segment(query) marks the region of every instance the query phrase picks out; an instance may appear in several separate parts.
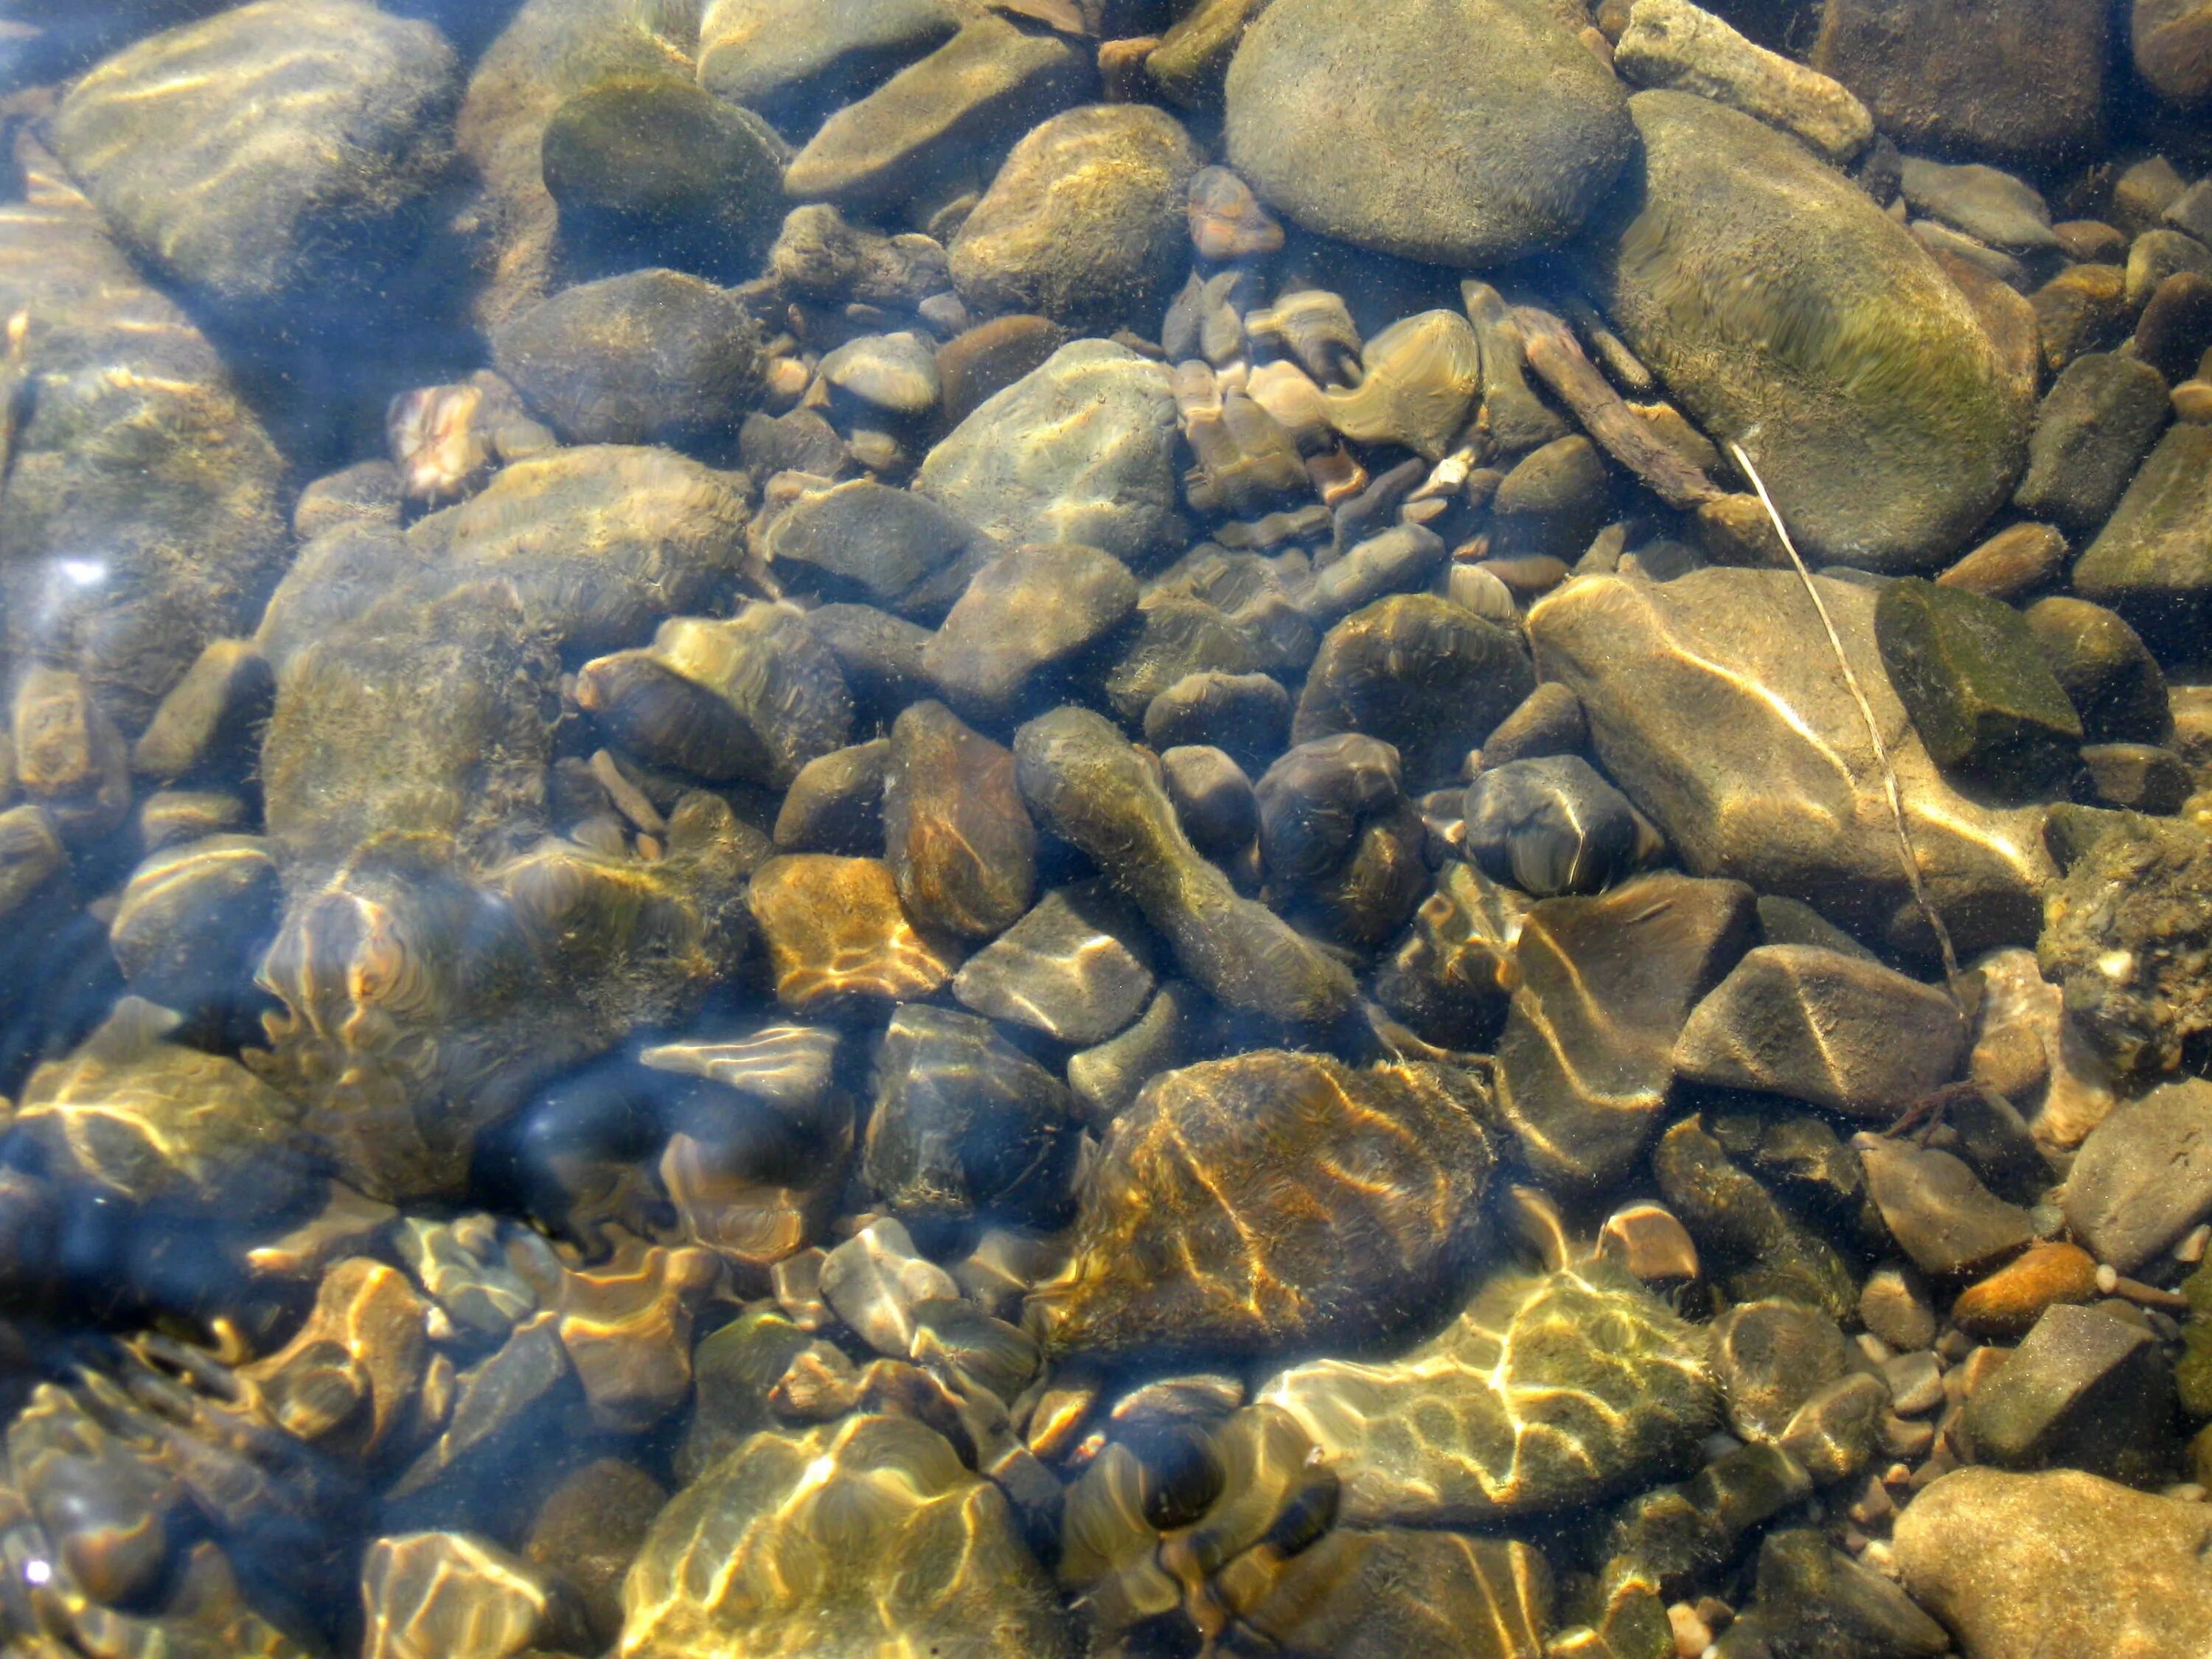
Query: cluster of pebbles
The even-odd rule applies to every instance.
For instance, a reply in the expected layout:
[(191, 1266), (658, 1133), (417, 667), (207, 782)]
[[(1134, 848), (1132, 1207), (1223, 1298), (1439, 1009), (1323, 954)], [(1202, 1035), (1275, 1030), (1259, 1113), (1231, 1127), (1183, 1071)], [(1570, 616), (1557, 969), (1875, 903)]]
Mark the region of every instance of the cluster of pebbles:
[(0, 783), (0, 1651), (27, 1659), (1285, 1656), (1315, 1659), (1991, 1659), (2205, 1654), (2212, 1640), (2212, 8), (2197, 0), (1, 0), (0, 556), (9, 717)]

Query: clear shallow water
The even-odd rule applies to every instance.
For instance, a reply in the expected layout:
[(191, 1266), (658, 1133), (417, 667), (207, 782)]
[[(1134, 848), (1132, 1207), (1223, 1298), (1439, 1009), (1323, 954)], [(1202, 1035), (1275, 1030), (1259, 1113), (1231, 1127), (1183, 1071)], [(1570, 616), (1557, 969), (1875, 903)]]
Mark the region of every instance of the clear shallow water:
[(2205, 1316), (2206, 692), (2212, 18), (2194, 6), (1616, 3), (819, 0), (116, 4), (1, 8), (0, 541), (12, 757), (0, 805), (0, 1641), (27, 1655), (1613, 1655), (2195, 1654), (2210, 1642)]

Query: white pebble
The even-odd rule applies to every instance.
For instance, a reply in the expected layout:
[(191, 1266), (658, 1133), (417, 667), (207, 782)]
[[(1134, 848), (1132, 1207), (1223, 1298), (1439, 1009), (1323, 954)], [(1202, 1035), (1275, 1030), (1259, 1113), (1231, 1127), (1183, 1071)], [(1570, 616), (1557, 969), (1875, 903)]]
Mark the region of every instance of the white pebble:
[(2212, 1245), (2212, 1224), (2200, 1224), (2190, 1231), (2174, 1248), (2172, 1254), (2178, 1261), (2190, 1266), (2203, 1261), (2209, 1245)]
[(2102, 1263), (2098, 1266), (2095, 1275), (2095, 1282), (2098, 1291), (2101, 1293), (2109, 1295), (2116, 1290), (2118, 1283), (2118, 1274), (2116, 1268), (2109, 1263)]

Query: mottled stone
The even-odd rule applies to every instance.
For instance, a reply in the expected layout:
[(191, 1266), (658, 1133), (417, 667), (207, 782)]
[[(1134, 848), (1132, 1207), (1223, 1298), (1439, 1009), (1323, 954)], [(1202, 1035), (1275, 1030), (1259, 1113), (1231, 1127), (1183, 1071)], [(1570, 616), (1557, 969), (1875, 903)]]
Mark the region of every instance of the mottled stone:
[(863, 1413), (799, 1435), (760, 1432), (678, 1495), (657, 1517), (623, 1588), (625, 1616), (620, 1650), (629, 1659), (696, 1659), (703, 1655), (797, 1656), (883, 1651), (912, 1642), (998, 1659), (1066, 1659), (1076, 1645), (1048, 1582), (1024, 1544), (1000, 1488), (963, 1468), (951, 1444), (932, 1430), (903, 1417)]
[(998, 1036), (990, 1022), (971, 1015), (924, 1006), (909, 1006), (895, 1012), (877, 1053), (875, 1098), (865, 1143), (864, 1173), (899, 1214), (921, 1220), (962, 1220), (986, 1212), (1047, 1224), (1065, 1206), (1077, 1143), (1069, 1099), (1059, 1081)]
[(1794, 1301), (1769, 1299), (1740, 1303), (1715, 1319), (1709, 1331), (1712, 1366), (1726, 1405), (1730, 1429), (1743, 1440), (1774, 1443), (1780, 1441), (1802, 1407), (1824, 1389), (1850, 1373), (1852, 1352), (1837, 1321), (1819, 1310)]
[(916, 1310), (923, 1304), (958, 1296), (958, 1285), (943, 1268), (917, 1255), (908, 1231), (895, 1218), (875, 1220), (825, 1255), (820, 1269), (819, 1292), (830, 1309), (867, 1345), (886, 1356), (902, 1359), (912, 1352), (917, 1331)]
[(924, 651), (924, 667), (952, 703), (977, 720), (1006, 720), (1034, 700), (1039, 680), (1077, 660), (1127, 620), (1138, 604), (1138, 584), (1121, 562), (1092, 547), (1062, 544), (1019, 546), (981, 564)]
[(1689, 1228), (1723, 1286), (1739, 1300), (1778, 1297), (1801, 1302), (1841, 1319), (1850, 1315), (1856, 1298), (1850, 1274), (1832, 1244), (1786, 1212), (1759, 1182), (1735, 1165), (1696, 1117), (1680, 1121), (1662, 1137), (1652, 1153), (1652, 1166), (1664, 1199)]
[(1261, 861), (1276, 902), (1288, 912), (1309, 912), (1328, 934), (1354, 945), (1378, 945), (1407, 920), (1429, 878), (1423, 852), (1426, 835), (1418, 813), (1402, 793), (1397, 754), (1389, 745), (1358, 733), (1341, 733), (1294, 746), (1271, 766), (1255, 787)]
[(1183, 212), (1189, 181), (1201, 158), (1196, 146), (1175, 118), (1152, 105), (1123, 103), (1086, 106), (1051, 118), (1031, 129), (1015, 146), (949, 248), (952, 276), (963, 299), (984, 313), (1014, 312), (1039, 313), (1081, 331), (1102, 331), (1117, 323), (1155, 317), (1185, 257)]
[[(459, 93), (454, 52), (434, 27), (348, 0), (266, 0), (153, 36), (108, 59), (72, 88), (52, 123), (56, 150), (138, 253), (229, 311), (246, 313), (281, 297), (362, 283), (410, 240), (404, 224), (452, 159), (452, 117)], [(343, 143), (315, 142), (319, 135), (343, 132)]]
[(1037, 1030), (1060, 1042), (1085, 1047), (1100, 1043), (1130, 1025), (1151, 999), (1155, 985), (1149, 936), (1139, 919), (1101, 882), (1090, 881), (1054, 890), (1004, 933), (970, 958), (952, 981), (953, 994), (964, 1006), (988, 1017)]
[(1759, 1551), (1754, 1596), (1729, 1626), (1713, 1650), (1718, 1659), (1748, 1659), (1761, 1654), (1788, 1655), (1790, 1659), (1934, 1659), (1951, 1648), (1948, 1633), (1891, 1581), (1832, 1547), (1820, 1531), (1794, 1528), (1769, 1534)]
[(987, 14), (969, 21), (951, 38), (862, 98), (835, 111), (792, 161), (784, 184), (794, 199), (884, 207), (927, 198), (969, 161), (975, 148), (1024, 131), (1052, 110), (1078, 100), (1092, 80), (1090, 66), (1071, 41), (1052, 33), (1025, 33), (1004, 18)]
[(1297, 744), (1350, 730), (1377, 738), (1399, 750), (1409, 782), (1418, 788), (1452, 780), (1468, 750), (1480, 747), (1492, 728), (1532, 690), (1535, 681), (1522, 644), (1503, 629), (1434, 595), (1402, 595), (1379, 601), (1343, 619), (1325, 635), (1299, 699), (1290, 736)]
[(592, 1418), (600, 1427), (617, 1432), (641, 1432), (656, 1425), (683, 1405), (692, 1390), (691, 1336), (695, 1320), (721, 1274), (712, 1252), (690, 1244), (672, 1249), (629, 1238), (605, 1263), (563, 1275), (557, 1329), (585, 1394)]
[(1966, 1163), (1942, 1150), (1916, 1146), (1908, 1141), (1863, 1135), (1857, 1139), (1869, 1196), (1899, 1248), (1931, 1279), (1954, 1279), (1983, 1271), (2023, 1248), (2034, 1236), (2028, 1212), (1992, 1194)]
[(1875, 610), (1875, 637), (1889, 679), (1934, 761), (2014, 795), (2035, 793), (2064, 767), (2082, 732), (2079, 717), (2044, 659), (2033, 632), (2018, 612), (2003, 602), (1905, 577), (1884, 586)]
[(904, 907), (921, 926), (967, 938), (989, 938), (1003, 931), (1028, 909), (1036, 878), (1036, 830), (1016, 787), (1014, 755), (968, 727), (940, 703), (923, 702), (909, 707), (893, 725), (883, 804), (886, 852)]
[(670, 1496), (664, 1486), (636, 1464), (615, 1456), (595, 1458), (564, 1479), (539, 1506), (520, 1551), (525, 1559), (578, 1601), (592, 1639), (610, 1645), (620, 1632), (622, 1583), (655, 1516)]
[(1358, 1072), (1322, 1056), (1267, 1049), (1159, 1075), (1109, 1126), (1081, 1200), (1070, 1268), (1031, 1294), (1050, 1351), (1107, 1359), (1128, 1355), (1276, 1352), (1382, 1335), (1419, 1316), (1439, 1293), (1495, 1158), (1485, 1127), (1488, 1103), (1470, 1074), (1420, 1064)]
[(1933, 1483), (1905, 1509), (1895, 1528), (1895, 1556), (1906, 1590), (1954, 1631), (1973, 1659), (2033, 1659), (2057, 1648), (2132, 1654), (2142, 1659), (2188, 1659), (2212, 1642), (2212, 1573), (2204, 1559), (2212, 1537), (2212, 1509), (2141, 1492), (2075, 1469), (2027, 1475), (1974, 1467), (1956, 1471)]
[(1297, 0), (1264, 11), (1246, 32), (1228, 73), (1226, 136), (1231, 161), (1272, 205), (1310, 230), (1407, 258), (1474, 267), (1499, 264), (1571, 237), (1620, 171), (1633, 146), (1620, 88), (1553, 11), (1534, 0), (1392, 0), (1352, 18), (1324, 0)]
[(1966, 1024), (1950, 995), (1887, 968), (1844, 953), (1804, 945), (1764, 945), (1747, 953), (1692, 1013), (1674, 1052), (1675, 1072), (1694, 1081), (1802, 1099), (1856, 1117), (1887, 1121), (1954, 1077), (1966, 1048)]
[[(1530, 632), (1545, 678), (1565, 682), (1583, 701), (1596, 756), (1615, 783), (1656, 823), (1691, 872), (1742, 878), (1761, 890), (1807, 900), (1849, 928), (1927, 951), (1929, 941), (1904, 879), (1885, 783), (1857, 707), (1841, 685), (1819, 620), (1794, 573), (1711, 568), (1661, 584), (1620, 577), (1582, 578), (1541, 602), (1529, 614)], [(2051, 874), (2035, 812), (1992, 811), (1958, 793), (1941, 780), (1881, 667), (1873, 636), (1876, 595), (1863, 587), (1814, 578), (1883, 733), (1928, 892), (1962, 951), (2023, 940), (2035, 925), (2040, 890)]]
[(1491, 1281), (1445, 1331), (1395, 1359), (1371, 1364), (1326, 1358), (1292, 1368), (1267, 1385), (1260, 1398), (1286, 1411), (1307, 1430), (1344, 1483), (1339, 1516), (1353, 1525), (1389, 1522), (1453, 1528), (1576, 1506), (1682, 1469), (1717, 1410), (1717, 1394), (1694, 1331), (1612, 1263), (1597, 1263), (1532, 1278), (1511, 1273)]
[(916, 491), (1009, 544), (1072, 542), (1093, 546), (1126, 562), (1140, 562), (1158, 544), (1175, 511), (1176, 476), (1175, 410), (1167, 368), (1103, 340), (1081, 340), (1060, 348), (1042, 365), (984, 401), (929, 453), (915, 478)]
[(710, 0), (699, 26), (698, 84), (720, 99), (778, 115), (835, 107), (848, 90), (866, 84), (872, 70), (933, 48), (957, 30), (961, 14), (942, 0)]
[(851, 1000), (907, 1000), (929, 996), (952, 977), (962, 955), (957, 945), (924, 937), (902, 909), (890, 867), (878, 860), (797, 854), (769, 860), (754, 873), (750, 890), (750, 907), (768, 951), (778, 1000), (798, 1014), (831, 1010)]
[(2212, 428), (2185, 423), (2171, 428), (2138, 470), (2105, 527), (2075, 563), (2073, 585), (2078, 596), (2112, 606), (2159, 638), (2174, 635), (2200, 614), (2212, 579)]
[(1638, 86), (1669, 88), (1713, 99), (1795, 134), (1838, 166), (1849, 163), (1874, 138), (1874, 120), (1860, 100), (1836, 80), (1751, 41), (1719, 15), (1680, 0), (1638, 0), (1613, 49), (1615, 69)]
[(427, 1532), (382, 1537), (371, 1543), (363, 1562), (362, 1591), (365, 1629), (363, 1659), (513, 1659), (552, 1632), (556, 1613), (550, 1588), (532, 1567), (487, 1540), (456, 1532)]
[(1601, 896), (1547, 899), (1530, 908), (1514, 953), (1520, 981), (1498, 1049), (1499, 1103), (1526, 1158), (1540, 1175), (1583, 1190), (1604, 1190), (1629, 1169), (1654, 1131), (1674, 1077), (1671, 1055), (1694, 1006), (1734, 966), (1753, 940), (1753, 894), (1741, 884), (1661, 874), (1626, 884)]
[(1262, 827), (1260, 804), (1251, 780), (1230, 756), (1216, 747), (1184, 745), (1168, 749), (1159, 756), (1164, 782), (1180, 823), (1199, 850), (1218, 863), (1230, 865), (1253, 846)]
[(1177, 823), (1171, 802), (1151, 763), (1099, 715), (1069, 707), (1029, 721), (1016, 736), (1017, 775), (1023, 796), (1043, 828), (1076, 844), (1137, 906), (1194, 980), (1229, 1006), (1297, 1024), (1325, 1024), (1347, 1009), (1352, 989), (1348, 974), (1263, 906), (1237, 896), (1225, 874), (1203, 859)]
[(1331, 427), (1356, 443), (1398, 445), (1433, 461), (1442, 459), (1474, 404), (1481, 384), (1478, 335), (1462, 314), (1438, 308), (1402, 319), (1373, 337), (1360, 349), (1361, 373), (1351, 388), (1324, 390), (1322, 402)]
[[(1624, 337), (1716, 442), (1743, 444), (1808, 557), (1890, 571), (1938, 567), (2010, 491), (2022, 460), (2033, 390), (2016, 383), (1963, 295), (1907, 231), (1801, 145), (1741, 113), (1687, 94), (1654, 90), (1630, 100), (1644, 143), (1643, 190), (1626, 191), (1594, 228), (1587, 263), (1599, 302)], [(1881, 455), (1884, 488), (1864, 489), (1863, 457)]]

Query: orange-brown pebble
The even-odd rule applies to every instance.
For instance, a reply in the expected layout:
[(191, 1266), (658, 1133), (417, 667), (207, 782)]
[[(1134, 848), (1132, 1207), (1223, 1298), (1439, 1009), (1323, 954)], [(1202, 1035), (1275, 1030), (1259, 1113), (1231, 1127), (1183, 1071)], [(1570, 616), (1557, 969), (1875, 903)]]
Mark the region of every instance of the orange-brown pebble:
[(2097, 1295), (2096, 1261), (2081, 1247), (2063, 1242), (2035, 1245), (2011, 1262), (1966, 1289), (1953, 1305), (1952, 1318), (1960, 1329), (1980, 1338), (2013, 1338), (2024, 1335), (2048, 1307), (2058, 1303), (2085, 1303)]
[(1668, 1607), (1667, 1613), (1678, 1659), (1698, 1659), (1713, 1642), (1713, 1632), (1694, 1607), (1686, 1602), (1676, 1602)]
[(2192, 378), (2172, 387), (2171, 399), (2175, 417), (2180, 421), (2197, 424), (2212, 423), (2212, 381)]
[(1689, 1281), (1698, 1277), (1699, 1264), (1695, 1245), (1680, 1220), (1656, 1203), (1641, 1202), (1617, 1210), (1604, 1224), (1599, 1237), (1599, 1253), (1615, 1256), (1632, 1276), (1646, 1283)]
[(1937, 578), (1938, 585), (1960, 588), (1990, 598), (2009, 600), (2055, 578), (2063, 568), (2069, 548), (2063, 534), (2051, 526), (2032, 522), (2023, 522), (2009, 526), (1976, 547)]
[(1160, 46), (1161, 36), (1122, 37), (1100, 43), (1096, 55), (1103, 93), (1108, 101), (1121, 102), (1133, 101), (1144, 97), (1149, 84), (1145, 73), (1145, 60)]

